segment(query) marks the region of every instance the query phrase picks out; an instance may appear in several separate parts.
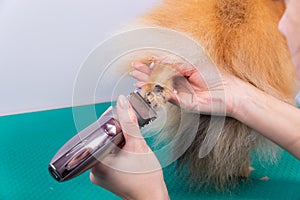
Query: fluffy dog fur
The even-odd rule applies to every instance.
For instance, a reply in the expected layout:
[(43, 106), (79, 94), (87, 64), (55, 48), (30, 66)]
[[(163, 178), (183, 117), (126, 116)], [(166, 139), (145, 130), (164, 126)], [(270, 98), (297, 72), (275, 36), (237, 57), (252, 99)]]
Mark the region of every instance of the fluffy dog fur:
[[(291, 103), (291, 99), (295, 94), (295, 73), (285, 39), (278, 30), (278, 23), (285, 9), (284, 2), (279, 0), (167, 0), (145, 15), (141, 21), (147, 26), (163, 27), (181, 32), (190, 36), (200, 43), (216, 65), (222, 72), (232, 74), (262, 90), (280, 99)], [(199, 124), (198, 131), (191, 145), (179, 159), (179, 166), (185, 167), (191, 184), (197, 188), (204, 186), (212, 186), (218, 189), (223, 190), (236, 185), (240, 177), (247, 177), (249, 170), (251, 152), (253, 148), (259, 149), (258, 154), (270, 160), (275, 160), (276, 150), (270, 142), (248, 127), (237, 120), (227, 117), (220, 137), (211, 152), (204, 158), (199, 158), (199, 150), (210, 126), (223, 120), (215, 116), (213, 122), (211, 116), (203, 115), (198, 115)], [(179, 111), (170, 104), (165, 104), (169, 113), (169, 124), (162, 134), (167, 137), (173, 138), (180, 120)], [(151, 82), (164, 82), (164, 73), (159, 72), (152, 75)], [(166, 65), (173, 65), (178, 63), (158, 57), (154, 57), (154, 62)], [(143, 90), (145, 95), (156, 88), (152, 83), (145, 86)], [(183, 131), (180, 136), (183, 140), (189, 132)], [(182, 145), (177, 143), (174, 147), (175, 152)], [(142, 62), (151, 62), (145, 57)], [(156, 87), (157, 93), (161, 88)], [(188, 123), (194, 124), (194, 120)]]

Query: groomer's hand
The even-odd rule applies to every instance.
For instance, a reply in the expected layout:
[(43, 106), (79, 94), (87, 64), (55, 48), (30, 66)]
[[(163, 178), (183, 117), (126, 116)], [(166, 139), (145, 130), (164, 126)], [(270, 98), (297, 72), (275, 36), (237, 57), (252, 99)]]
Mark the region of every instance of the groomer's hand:
[(122, 198), (130, 200), (165, 199), (169, 199), (168, 192), (165, 184), (161, 167), (158, 160), (145, 141), (140, 132), (136, 118), (131, 106), (125, 96), (119, 96), (117, 103), (117, 112), (119, 120), (126, 142), (123, 148), (119, 152), (109, 155), (92, 169), (90, 175), (90, 179), (93, 183), (102, 187), (112, 192)]
[[(234, 96), (241, 88), (236, 88), (235, 85), (240, 85), (241, 80), (233, 76), (223, 74), (211, 63), (205, 63), (198, 69), (190, 65), (170, 66), (169, 67), (176, 70), (181, 78), (177, 78), (174, 85), (171, 102), (176, 104), (185, 109), (198, 112), (205, 114), (224, 115), (230, 115), (233, 113), (234, 103)], [(155, 80), (155, 77), (151, 77), (155, 68), (155, 66), (151, 68), (149, 66), (139, 62), (133, 62), (133, 66), (135, 70), (131, 72), (131, 76), (138, 80), (136, 86), (141, 88), (146, 83), (150, 80)]]

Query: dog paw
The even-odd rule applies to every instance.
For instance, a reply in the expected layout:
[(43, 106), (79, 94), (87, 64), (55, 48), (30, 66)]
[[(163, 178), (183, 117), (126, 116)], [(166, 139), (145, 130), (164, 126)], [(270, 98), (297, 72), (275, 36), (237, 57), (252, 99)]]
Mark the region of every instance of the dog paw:
[(152, 108), (156, 109), (161, 106), (162, 106), (167, 102), (169, 98), (167, 97), (169, 96), (165, 89), (161, 85), (155, 84), (146, 84), (142, 89), (142, 94), (144, 98), (152, 107)]

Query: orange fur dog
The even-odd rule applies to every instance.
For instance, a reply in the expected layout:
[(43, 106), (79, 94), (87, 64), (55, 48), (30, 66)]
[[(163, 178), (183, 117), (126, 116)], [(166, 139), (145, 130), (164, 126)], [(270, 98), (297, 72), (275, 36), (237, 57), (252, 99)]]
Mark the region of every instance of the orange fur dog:
[[(166, 0), (143, 17), (142, 22), (147, 26), (162, 27), (184, 33), (198, 41), (208, 54), (220, 71), (232, 74), (250, 83), (256, 87), (282, 100), (290, 102), (295, 93), (295, 73), (285, 39), (278, 30), (278, 23), (285, 9), (284, 2), (279, 0)], [(271, 158), (275, 158), (276, 150), (270, 142), (242, 123), (230, 117), (226, 117), (222, 133), (212, 151), (205, 158), (199, 158), (199, 149), (208, 131), (212, 118), (206, 115), (199, 115), (199, 124), (198, 131), (189, 148), (179, 159), (180, 166), (185, 166), (192, 185), (198, 188), (202, 186), (214, 186), (217, 190), (235, 186), (240, 176), (247, 176), (250, 163), (251, 150), (256, 147), (261, 149), (258, 154)], [(171, 113), (169, 120), (172, 125), (161, 133), (169, 137), (175, 134), (173, 129), (178, 121), (178, 111), (167, 104), (166, 105)], [(143, 89), (144, 96), (149, 96), (153, 99), (165, 89), (149, 82)], [(151, 82), (164, 82), (159, 68), (151, 77)], [(161, 59), (157, 56), (154, 62), (165, 65), (175, 64)], [(213, 123), (223, 120), (216, 117)], [(183, 131), (182, 138), (189, 133)], [(177, 84), (176, 79), (170, 84)], [(143, 62), (151, 62), (144, 58)], [(263, 149), (259, 147), (272, 147)], [(178, 143), (174, 148), (180, 146)]]

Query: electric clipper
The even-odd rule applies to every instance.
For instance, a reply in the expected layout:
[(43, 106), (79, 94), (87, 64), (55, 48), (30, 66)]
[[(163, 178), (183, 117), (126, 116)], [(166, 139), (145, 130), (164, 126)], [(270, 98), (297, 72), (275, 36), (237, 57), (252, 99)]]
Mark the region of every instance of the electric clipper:
[[(49, 171), (53, 178), (60, 182), (73, 178), (91, 168), (113, 150), (117, 147), (122, 148), (125, 142), (120, 125), (117, 118), (115, 108), (110, 107), (106, 111), (99, 119), (73, 137), (63, 146), (59, 150), (52, 159), (48, 167)], [(155, 111), (145, 99), (141, 96), (139, 92), (134, 92), (129, 95), (128, 99), (134, 110), (137, 117), (139, 126), (142, 127), (155, 119), (157, 115)]]

